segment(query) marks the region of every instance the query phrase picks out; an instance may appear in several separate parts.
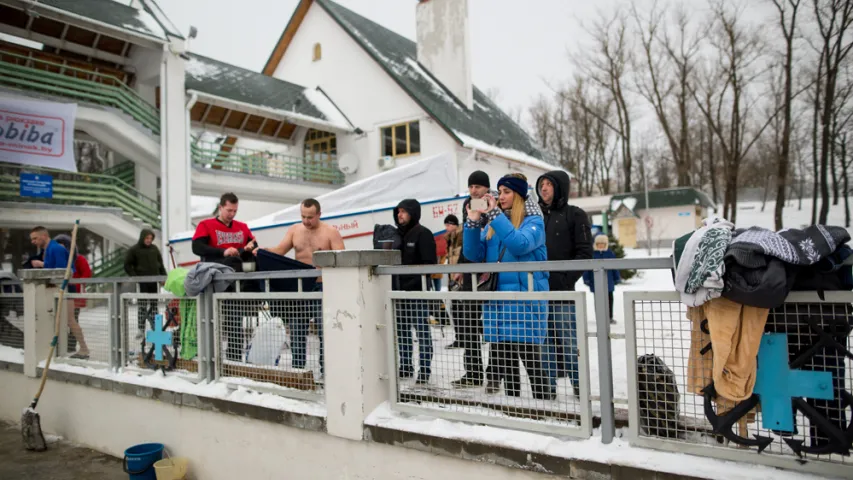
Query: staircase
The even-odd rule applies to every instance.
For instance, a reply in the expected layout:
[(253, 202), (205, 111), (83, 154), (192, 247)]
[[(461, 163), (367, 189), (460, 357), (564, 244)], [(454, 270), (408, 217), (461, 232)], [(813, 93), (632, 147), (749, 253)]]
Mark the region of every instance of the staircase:
[[(62, 205), (77, 205), (114, 208), (120, 209), (125, 217), (143, 226), (160, 230), (160, 203), (147, 197), (119, 178), (102, 174), (84, 174), (52, 169), (14, 164), (0, 163), (0, 201), (23, 203), (34, 203)], [(53, 194), (51, 198), (21, 197), (20, 192), (20, 173), (36, 173), (53, 177)]]
[(127, 252), (127, 248), (118, 248), (111, 253), (99, 259), (92, 264), (93, 277), (120, 277), (125, 275), (124, 270), (124, 260)]
[(126, 161), (104, 170), (100, 174), (113, 177), (123, 182), (128, 185), (135, 185), (136, 170), (135, 165), (132, 161)]

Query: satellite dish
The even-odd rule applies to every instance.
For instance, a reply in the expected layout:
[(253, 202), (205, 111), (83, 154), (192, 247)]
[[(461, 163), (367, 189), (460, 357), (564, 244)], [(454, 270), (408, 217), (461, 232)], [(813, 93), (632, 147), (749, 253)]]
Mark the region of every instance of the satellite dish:
[(347, 153), (338, 158), (338, 167), (340, 171), (346, 174), (352, 174), (358, 171), (360, 161), (356, 155), (349, 153)]

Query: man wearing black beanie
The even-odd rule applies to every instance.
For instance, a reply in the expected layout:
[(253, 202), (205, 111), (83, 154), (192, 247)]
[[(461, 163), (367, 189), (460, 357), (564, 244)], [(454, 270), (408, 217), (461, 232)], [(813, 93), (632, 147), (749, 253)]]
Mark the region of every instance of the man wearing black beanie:
[[(455, 334), (455, 341), (446, 348), (464, 348), (463, 361), (465, 372), (463, 377), (450, 383), (455, 387), (477, 387), (482, 385), (484, 373), (482, 354), (482, 343), (481, 338), (483, 331), (481, 315), (482, 301), (454, 300), (452, 306)], [(467, 212), (471, 199), (479, 199), (490, 193), (497, 198), (498, 193), (490, 190), (490, 179), (486, 172), (478, 170), (469, 175), (468, 182), (469, 198), (465, 200), (462, 207), (463, 223), (467, 220)], [(473, 291), (471, 275), (453, 274), (453, 283), (459, 283), (459, 291)], [(470, 263), (461, 253), (458, 263)]]

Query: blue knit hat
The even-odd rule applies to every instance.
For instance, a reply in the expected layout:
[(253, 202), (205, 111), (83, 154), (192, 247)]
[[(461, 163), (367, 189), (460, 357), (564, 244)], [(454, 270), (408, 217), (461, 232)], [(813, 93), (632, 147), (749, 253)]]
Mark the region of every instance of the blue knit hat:
[(505, 186), (514, 192), (520, 195), (523, 199), (527, 200), (528, 196), (528, 189), (529, 187), (527, 181), (511, 176), (504, 176), (499, 180), (498, 184), (498, 188)]

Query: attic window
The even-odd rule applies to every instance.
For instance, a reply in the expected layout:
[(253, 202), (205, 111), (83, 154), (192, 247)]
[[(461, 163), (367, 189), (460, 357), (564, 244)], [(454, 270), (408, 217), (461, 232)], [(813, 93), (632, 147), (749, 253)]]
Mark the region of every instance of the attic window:
[(316, 62), (317, 61), (321, 60), (322, 56), (322, 47), (320, 43), (315, 43), (313, 47), (313, 56), (312, 60)]
[(419, 121), (405, 123), (381, 128), (382, 140), (382, 156), (398, 157), (417, 154), (421, 153), (420, 146), (420, 142)]

